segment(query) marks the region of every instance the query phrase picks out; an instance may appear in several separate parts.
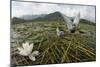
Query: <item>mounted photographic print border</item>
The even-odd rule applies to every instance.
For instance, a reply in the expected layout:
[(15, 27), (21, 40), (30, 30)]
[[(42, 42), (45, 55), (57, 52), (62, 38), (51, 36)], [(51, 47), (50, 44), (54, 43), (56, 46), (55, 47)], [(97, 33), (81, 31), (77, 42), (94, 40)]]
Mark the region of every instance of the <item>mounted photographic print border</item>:
[(10, 60), (11, 62), (11, 66), (22, 66), (37, 65), (56, 64), (70, 63), (85, 62), (96, 61), (96, 6), (94, 5), (86, 5), (76, 4), (58, 3), (41, 2), (29, 1), (11, 1), (11, 12), (10, 10), (11, 18), (10, 37), (10, 52), (11, 56)]

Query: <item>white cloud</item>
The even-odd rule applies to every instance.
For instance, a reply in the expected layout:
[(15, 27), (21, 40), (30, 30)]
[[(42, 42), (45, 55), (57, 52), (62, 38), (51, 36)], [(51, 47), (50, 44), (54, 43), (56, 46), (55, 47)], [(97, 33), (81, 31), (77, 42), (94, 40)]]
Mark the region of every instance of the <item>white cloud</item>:
[(81, 14), (81, 18), (84, 18), (90, 20), (95, 21), (95, 7), (93, 6), (87, 6), (83, 5), (85, 6), (81, 5), (74, 5), (60, 4), (55, 4), (45, 3), (41, 3), (27, 2), (21, 2), (13, 1), (12, 4), (12, 17), (15, 16), (19, 17), (20, 16), (30, 14), (46, 14), (51, 13), (57, 11), (61, 12), (67, 15), (68, 16), (72, 16), (70, 17), (74, 16), (75, 12), (79, 11)]

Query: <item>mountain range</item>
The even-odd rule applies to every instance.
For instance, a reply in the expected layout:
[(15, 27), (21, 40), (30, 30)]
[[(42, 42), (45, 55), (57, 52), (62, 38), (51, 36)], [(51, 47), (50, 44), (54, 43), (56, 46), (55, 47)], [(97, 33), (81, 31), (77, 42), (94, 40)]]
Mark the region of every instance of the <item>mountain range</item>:
[(40, 17), (41, 18), (45, 16), (45, 14), (40, 14), (42, 15), (24, 15), (20, 17), (21, 19), (28, 20), (32, 20)]
[[(21, 23), (27, 22), (40, 21), (64, 21), (64, 20), (60, 12), (56, 12), (48, 14), (34, 15), (25, 15), (21, 17), (13, 17), (12, 20), (12, 24)], [(91, 24), (96, 24), (91, 22), (91, 21), (84, 19), (80, 19), (81, 22)], [(69, 18), (73, 20), (72, 16), (71, 18), (70, 16)]]

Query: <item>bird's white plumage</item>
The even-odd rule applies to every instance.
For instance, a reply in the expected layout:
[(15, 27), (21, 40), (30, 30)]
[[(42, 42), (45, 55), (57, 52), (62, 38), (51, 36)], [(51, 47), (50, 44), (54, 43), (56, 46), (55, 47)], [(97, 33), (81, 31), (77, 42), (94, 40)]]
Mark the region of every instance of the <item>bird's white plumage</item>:
[(74, 23), (68, 18), (70, 17), (65, 16), (67, 15), (62, 14), (64, 20), (66, 25), (67, 25), (67, 26), (69, 30), (73, 28), (72, 24)]
[(63, 14), (62, 15), (63, 18), (67, 26), (69, 31), (77, 30), (75, 29), (78, 27), (80, 19), (80, 12), (77, 12), (75, 15), (75, 17), (73, 21), (73, 23), (70, 18)]
[(78, 26), (80, 19), (80, 13), (78, 13), (80, 12), (76, 13), (75, 18), (73, 22), (74, 25), (75, 23), (76, 28)]

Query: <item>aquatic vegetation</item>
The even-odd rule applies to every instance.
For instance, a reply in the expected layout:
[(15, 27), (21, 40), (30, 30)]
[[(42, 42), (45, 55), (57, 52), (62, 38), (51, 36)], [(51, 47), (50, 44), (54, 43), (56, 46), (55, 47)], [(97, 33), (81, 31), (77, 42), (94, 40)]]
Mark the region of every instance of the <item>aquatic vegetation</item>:
[[(17, 65), (28, 65), (43, 64), (47, 64), (64, 63), (76, 62), (91, 61), (95, 61), (96, 57), (96, 53), (95, 49), (96, 43), (95, 25), (84, 24), (80, 22), (80, 31), (81, 29), (90, 33), (89, 35), (84, 35), (80, 33), (69, 33), (67, 30), (67, 28), (64, 23), (63, 25), (64, 22), (58, 22), (63, 24), (59, 25), (56, 23), (59, 23), (55, 21), (51, 22), (47, 21), (45, 22), (38, 22), (24, 23), (12, 25), (12, 28), (14, 28), (14, 32), (16, 32), (20, 34), (22, 36), (17, 37), (19, 43), (18, 44), (14, 43), (16, 42), (16, 37), (15, 39), (14, 37), (15, 41), (11, 42), (11, 60), (12, 64)], [(56, 30), (56, 26), (60, 27), (62, 28), (64, 32), (64, 36), (62, 37), (58, 37), (57, 34)], [(34, 43), (34, 45), (32, 48), (32, 44), (30, 43)], [(30, 42), (28, 43), (22, 43), (24, 42)], [(17, 45), (13, 47), (12, 46), (12, 45)], [(24, 25), (23, 26), (23, 27), (20, 26)], [(22, 41), (22, 42), (20, 41), (21, 39)], [(39, 52), (39, 56), (38, 54)], [(22, 37), (24, 38), (21, 38)], [(20, 47), (22, 48), (19, 48)], [(23, 51), (20, 51), (21, 50)]]

